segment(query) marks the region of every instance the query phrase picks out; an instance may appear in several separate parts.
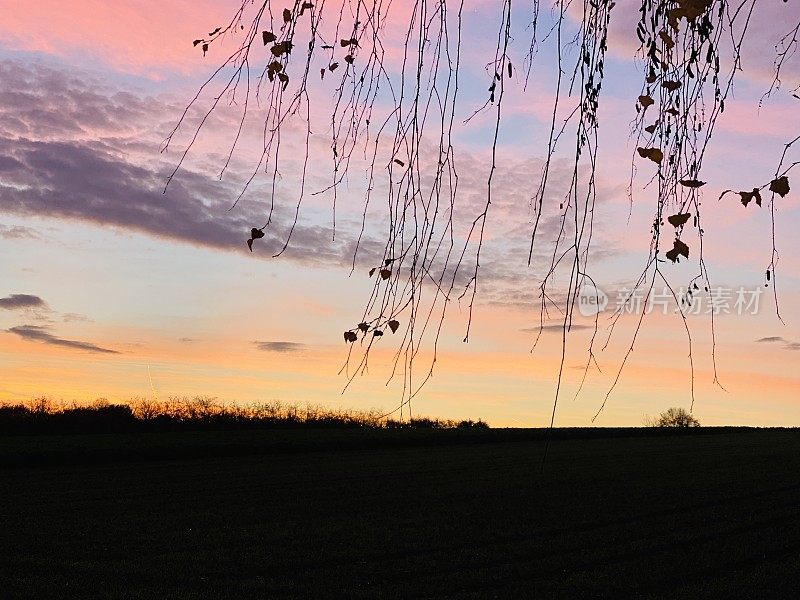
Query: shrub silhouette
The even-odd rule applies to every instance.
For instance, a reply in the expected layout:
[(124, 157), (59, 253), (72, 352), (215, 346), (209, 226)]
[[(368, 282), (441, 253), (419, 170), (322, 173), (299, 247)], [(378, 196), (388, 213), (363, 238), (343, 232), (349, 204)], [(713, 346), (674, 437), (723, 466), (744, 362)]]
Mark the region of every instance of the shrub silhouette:
[(469, 428), (489, 428), (485, 422), (468, 420), (460, 421), (422, 417), (413, 419), (410, 423), (387, 419), (378, 411), (337, 410), (315, 405), (300, 406), (287, 404), (276, 401), (245, 406), (221, 403), (210, 397), (181, 398), (172, 397), (164, 401), (138, 398), (123, 404), (112, 404), (103, 398), (85, 407), (74, 404), (68, 406), (41, 396), (25, 404), (0, 405), (0, 434), (79, 433), (113, 433), (131, 431), (155, 431), (284, 428), (358, 428), (381, 429), (408, 428), (442, 429)]
[(657, 427), (699, 427), (700, 423), (693, 415), (682, 408), (676, 407), (672, 407), (661, 413), (656, 419), (646, 419), (645, 423), (650, 426)]

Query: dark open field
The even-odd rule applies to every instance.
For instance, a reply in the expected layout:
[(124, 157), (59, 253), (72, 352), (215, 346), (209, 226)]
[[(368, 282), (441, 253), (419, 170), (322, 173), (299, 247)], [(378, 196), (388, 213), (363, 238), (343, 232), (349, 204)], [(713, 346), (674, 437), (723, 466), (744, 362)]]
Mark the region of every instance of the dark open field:
[(800, 585), (800, 432), (785, 430), (701, 430), (667, 436), (654, 431), (556, 431), (542, 474), (543, 432), (534, 431), (259, 431), (138, 433), (111, 435), (0, 437), (0, 595), (4, 597), (204, 598), (291, 597), (511, 597), (608, 598), (795, 597)]

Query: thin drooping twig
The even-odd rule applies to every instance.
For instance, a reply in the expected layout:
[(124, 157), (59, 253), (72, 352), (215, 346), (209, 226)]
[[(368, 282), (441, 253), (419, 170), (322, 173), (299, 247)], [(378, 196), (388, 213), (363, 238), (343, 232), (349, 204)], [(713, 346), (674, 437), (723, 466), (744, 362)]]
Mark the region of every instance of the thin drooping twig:
[[(239, 111), (219, 176), (226, 176), (252, 131), (249, 118), (258, 115), (260, 149), (231, 208), (237, 207), (260, 177), (268, 179), (269, 206), (261, 228), (284, 227), (275, 257), (288, 251), (308, 196), (331, 199), (331, 238), (336, 241), (339, 206), (353, 197), (348, 184), (366, 164), (358, 233), (353, 245), (350, 275), (374, 278), (359, 323), (346, 329), (345, 389), (368, 368), (370, 352), (386, 334), (398, 334), (389, 380), (402, 376), (402, 395), (396, 411), (411, 418), (411, 402), (434, 373), (440, 336), (451, 302), (467, 299), (465, 341), (469, 341), (480, 286), (486, 286), (485, 247), (502, 159), (498, 149), (504, 129), (503, 107), (510, 94), (525, 94), (539, 86), (533, 72), (540, 47), (550, 43), (557, 73), (546, 139), (537, 141), (544, 155), (528, 205), (518, 210), (533, 211), (527, 255), (516, 266), (537, 272), (540, 323), (535, 348), (553, 309), (561, 325), (560, 358), (549, 425), (554, 427), (578, 298), (586, 283), (598, 288), (590, 270), (598, 180), (599, 112), (613, 3), (588, 0), (554, 0), (549, 14), (534, 0), (528, 4), (527, 47), (515, 62), (515, 19), (522, 9), (510, 0), (497, 3), (494, 12), (494, 58), (485, 65), (467, 65), (476, 77), (488, 77), (487, 95), (479, 100), (461, 96), (463, 0), (332, 0), (306, 1), (241, 0), (230, 22), (195, 41), (197, 49), (209, 54), (232, 42), (235, 47), (194, 96), (163, 143), (165, 152), (188, 127), (189, 135), (164, 189), (176, 178), (213, 115), (226, 104)], [(700, 173), (706, 152), (741, 65), (741, 52), (757, 0), (701, 0), (697, 2), (642, 0), (636, 34), (645, 77), (631, 131), (636, 143), (629, 190), (632, 207), (635, 176), (642, 172), (655, 209), (646, 263), (631, 292), (651, 294), (655, 280), (661, 280), (678, 302), (664, 262), (679, 260), (671, 245), (695, 259), (699, 270), (688, 284), (710, 286), (711, 277), (705, 260)], [(485, 198), (474, 205), (461, 201), (455, 122), (473, 127), (491, 114), (491, 129), (487, 128)], [(765, 99), (779, 90), (786, 63), (796, 54), (799, 24), (789, 29), (776, 46), (775, 74)], [(288, 202), (279, 185), (289, 143), (302, 147), (302, 159), (291, 166), (297, 188)], [(631, 356), (644, 319), (642, 313), (612, 386), (594, 418), (600, 414)], [(769, 267), (776, 302), (775, 194), (771, 196), (772, 255)], [(579, 393), (592, 363), (598, 365), (594, 347), (599, 318), (596, 314)], [(786, 144), (774, 179), (789, 172), (787, 153), (798, 138)], [(329, 168), (322, 168), (313, 141), (324, 137)], [(695, 385), (690, 332), (683, 310), (681, 314), (689, 346), (692, 391)], [(689, 213), (692, 219), (672, 228), (663, 219)], [(557, 163), (570, 176), (564, 187), (552, 176)], [(717, 384), (715, 320), (710, 317), (715, 380)], [(413, 376), (428, 347), (431, 357), (420, 378)], [(623, 312), (612, 315), (605, 348)], [(558, 223), (553, 232), (542, 226), (551, 214)]]

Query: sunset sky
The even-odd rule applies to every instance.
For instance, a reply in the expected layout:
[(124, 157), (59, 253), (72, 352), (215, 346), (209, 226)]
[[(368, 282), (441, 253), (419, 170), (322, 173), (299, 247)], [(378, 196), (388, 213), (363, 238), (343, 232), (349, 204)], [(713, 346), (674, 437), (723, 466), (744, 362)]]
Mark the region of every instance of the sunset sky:
[[(286, 254), (273, 259), (267, 243), (247, 250), (248, 231), (264, 223), (272, 178), (262, 175), (234, 209), (228, 210), (258, 159), (258, 148), (246, 139), (221, 181), (218, 177), (237, 126), (236, 106), (225, 106), (209, 123), (165, 195), (161, 193), (194, 130), (185, 129), (167, 153), (159, 149), (190, 99), (235, 43), (212, 47), (205, 57), (191, 42), (227, 21), (241, 2), (234, 0), (73, 0), (20, 2), (0, 20), (0, 402), (20, 402), (42, 395), (69, 401), (203, 395), (243, 403), (272, 400), (347, 408), (393, 410), (401, 399), (400, 378), (387, 384), (398, 340), (387, 334), (376, 346), (369, 370), (341, 394), (348, 379), (339, 372), (348, 354), (341, 333), (359, 321), (372, 284), (368, 262), (350, 268), (362, 210), (365, 170), (357, 164), (338, 195), (336, 241), (332, 241), (331, 195), (321, 194), (304, 201), (296, 234)], [(784, 32), (773, 24), (798, 21), (800, 3), (764, 3), (754, 20), (737, 83), (719, 122), (701, 174), (704, 180), (705, 260), (714, 285), (731, 292), (729, 309), (715, 318), (717, 372), (721, 386), (713, 383), (711, 325), (708, 315), (687, 315), (693, 341), (695, 415), (703, 424), (800, 425), (800, 177), (786, 197), (776, 199), (779, 320), (771, 287), (763, 287), (772, 249), (768, 207), (742, 206), (735, 194), (716, 200), (725, 189), (746, 190), (770, 180), (786, 143), (800, 133), (800, 102), (789, 92), (800, 83), (800, 57), (786, 67), (783, 88), (758, 106), (770, 83), (775, 44)], [(537, 294), (541, 272), (527, 266), (527, 245), (533, 220), (528, 205), (544, 159), (554, 76), (546, 44), (542, 46), (526, 92), (518, 76), (503, 110), (495, 198), (487, 227), (485, 281), (479, 291), (469, 341), (465, 345), (466, 307), (453, 304), (441, 336), (435, 374), (413, 402), (415, 413), (448, 418), (481, 418), (496, 426), (541, 426), (549, 424), (560, 354), (560, 329), (548, 323), (538, 347), (530, 352), (539, 322)], [(632, 205), (626, 195), (635, 143), (628, 138), (642, 79), (641, 65), (634, 62), (636, 3), (624, 0), (614, 10), (601, 120), (593, 276), (612, 304), (637, 278), (646, 261), (654, 203), (646, 165), (639, 163)], [(688, 343), (679, 315), (648, 314), (633, 353), (596, 425), (640, 425), (644, 416), (691, 403)], [(485, 196), (491, 126), (490, 114), (462, 123), (485, 100), (485, 58), (471, 41), (497, 38), (498, 17), (494, 1), (464, 1), (464, 78), (455, 127), (462, 199)], [(596, 367), (576, 398), (592, 330), (584, 323), (570, 333), (557, 426), (586, 426), (601, 404), (630, 343), (637, 316), (623, 316), (604, 351), (610, 312), (601, 315)], [(287, 141), (287, 158), (275, 195), (288, 208), (297, 194), (299, 150)], [(525, 5), (514, 16), (517, 26), (510, 52), (520, 66), (528, 50)], [(692, 262), (666, 266), (677, 289), (686, 283), (698, 267)], [(329, 114), (320, 112), (314, 131), (315, 146), (329, 146)], [(311, 187), (324, 187), (331, 163), (314, 163)], [(759, 306), (739, 311), (735, 305), (738, 292), (758, 295)], [(402, 36), (390, 36), (389, 61), (401, 56)], [(365, 247), (381, 243), (379, 227), (366, 233)], [(330, 97), (332, 88), (315, 81), (318, 98)], [(570, 175), (555, 163), (555, 186)], [(399, 20), (408, 4), (396, 0)], [(800, 160), (799, 148), (791, 150), (788, 161)]]

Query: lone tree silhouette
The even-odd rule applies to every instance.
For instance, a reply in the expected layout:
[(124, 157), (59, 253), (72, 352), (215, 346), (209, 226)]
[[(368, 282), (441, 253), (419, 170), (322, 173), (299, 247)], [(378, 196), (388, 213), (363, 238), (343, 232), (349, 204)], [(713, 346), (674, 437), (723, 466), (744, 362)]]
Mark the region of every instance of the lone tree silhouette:
[[(222, 178), (252, 125), (248, 119), (256, 112), (260, 150), (253, 157), (252, 173), (231, 205), (241, 200), (261, 172), (271, 184), (272, 198), (262, 223), (253, 223), (247, 243), (253, 253), (263, 249), (262, 237), (282, 238), (276, 257), (289, 247), (306, 197), (319, 194), (331, 197), (333, 230), (344, 179), (367, 165), (361, 229), (353, 249), (353, 270), (366, 260), (374, 283), (362, 315), (342, 334), (349, 348), (344, 371), (349, 382), (366, 369), (371, 347), (389, 331), (399, 338), (393, 372), (403, 376), (403, 395), (397, 410), (410, 412), (412, 399), (433, 373), (437, 346), (449, 305), (462, 302), (468, 314), (464, 342), (469, 340), (476, 296), (486, 277), (481, 265), (487, 222), (497, 190), (498, 138), (508, 97), (542, 91), (546, 87), (530, 77), (540, 51), (548, 52), (544, 67), (555, 67), (549, 109), (551, 120), (537, 147), (544, 158), (541, 171), (530, 180), (531, 198), (518, 206), (522, 220), (532, 212), (529, 249), (514, 268), (533, 267), (538, 279), (539, 338), (553, 310), (562, 325), (561, 359), (551, 422), (555, 417), (564, 372), (567, 341), (579, 292), (585, 284), (594, 285), (590, 267), (597, 186), (598, 119), (610, 26), (616, 12), (638, 10), (639, 24), (629, 32), (630, 47), (641, 68), (641, 94), (631, 98), (631, 180), (628, 192), (632, 203), (636, 182), (646, 184), (653, 212), (649, 250), (629, 299), (662, 281), (678, 305), (712, 282), (703, 254), (702, 167), (716, 125), (741, 66), (741, 51), (757, 10), (779, 11), (779, 42), (775, 49), (774, 78), (764, 97), (784, 92), (781, 79), (796, 50), (800, 19), (796, 3), (771, 4), (762, 0), (634, 0), (623, 2), (556, 0), (548, 8), (535, 1), (498, 0), (492, 36), (464, 36), (464, 0), (243, 0), (231, 19), (193, 41), (198, 52), (225, 57), (189, 104), (163, 145), (166, 151), (178, 133), (188, 129), (188, 139), (166, 185), (173, 180), (212, 113), (225, 103), (241, 111), (220, 174)], [(491, 120), (486, 140), (488, 166), (483, 199), (464, 203), (460, 191), (456, 131), (464, 114)], [(776, 170), (737, 193), (745, 209), (767, 209), (773, 227), (771, 260), (763, 269), (777, 301), (774, 223), (776, 203), (790, 192), (788, 152), (797, 137), (776, 150)], [(276, 192), (282, 166), (290, 162), (298, 173), (298, 193), (285, 208)], [(694, 261), (696, 272), (687, 283), (688, 298), (677, 298), (669, 267), (682, 259)], [(646, 312), (642, 309), (628, 349), (596, 414), (603, 410), (633, 350)], [(542, 239), (543, 222), (552, 214), (559, 222), (557, 240)], [(316, 130), (322, 128), (329, 162), (325, 168), (317, 158)], [(567, 190), (552, 189), (556, 165), (569, 172)], [(596, 317), (582, 380), (594, 362), (598, 322)], [(419, 376), (415, 361), (421, 348), (432, 348), (432, 359)], [(688, 341), (694, 404), (694, 376), (689, 325), (680, 311)], [(366, 233), (383, 242), (382, 250), (362, 248)], [(474, 79), (483, 77), (485, 97), (476, 101)], [(612, 317), (609, 337), (623, 312), (624, 304)], [(382, 219), (373, 219), (376, 204), (387, 207)], [(287, 223), (278, 223), (278, 212), (292, 215)], [(473, 82), (463, 95), (465, 78)]]
[(684, 409), (679, 407), (672, 407), (660, 414), (657, 419), (653, 420), (649, 425), (656, 427), (699, 427), (700, 423), (695, 417)]

